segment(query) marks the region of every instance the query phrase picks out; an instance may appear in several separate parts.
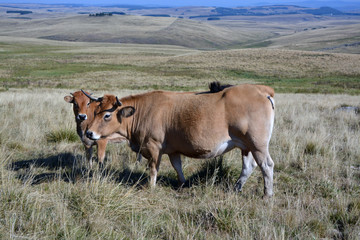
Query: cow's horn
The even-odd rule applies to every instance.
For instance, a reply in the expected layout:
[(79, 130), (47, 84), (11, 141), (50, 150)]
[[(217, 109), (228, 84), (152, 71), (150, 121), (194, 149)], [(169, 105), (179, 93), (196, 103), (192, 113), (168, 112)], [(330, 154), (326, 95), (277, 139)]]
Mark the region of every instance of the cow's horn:
[(122, 104), (119, 100), (117, 96), (116, 97), (116, 102), (119, 107), (123, 105)]
[(90, 99), (94, 101), (100, 101), (100, 98), (96, 98), (91, 96), (81, 89), (82, 92)]

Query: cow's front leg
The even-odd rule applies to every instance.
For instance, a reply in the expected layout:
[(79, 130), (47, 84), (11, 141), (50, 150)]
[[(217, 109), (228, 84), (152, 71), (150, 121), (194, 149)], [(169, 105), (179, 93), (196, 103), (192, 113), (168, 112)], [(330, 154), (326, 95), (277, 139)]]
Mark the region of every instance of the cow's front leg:
[(144, 145), (142, 149), (142, 154), (148, 158), (148, 164), (150, 172), (150, 187), (155, 187), (156, 185), (158, 171), (161, 160), (162, 154), (160, 151), (161, 147), (161, 144), (156, 141), (152, 140), (154, 139), (149, 139)]
[(156, 163), (155, 161), (151, 161), (149, 164), (150, 174), (150, 187), (154, 187), (156, 186), (157, 176), (158, 168), (156, 167)]
[(157, 176), (162, 155), (158, 152), (160, 151), (152, 150), (154, 151), (150, 151), (149, 167), (150, 173), (150, 185), (151, 187), (155, 187), (156, 186)]
[(105, 157), (106, 148), (108, 140), (104, 139), (101, 139), (96, 142), (97, 146), (97, 152), (99, 167), (102, 168), (103, 168), (103, 164)]
[(92, 155), (93, 151), (92, 146), (88, 147), (90, 146), (83, 145), (85, 146), (86, 157), (89, 163), (90, 170), (92, 167)]

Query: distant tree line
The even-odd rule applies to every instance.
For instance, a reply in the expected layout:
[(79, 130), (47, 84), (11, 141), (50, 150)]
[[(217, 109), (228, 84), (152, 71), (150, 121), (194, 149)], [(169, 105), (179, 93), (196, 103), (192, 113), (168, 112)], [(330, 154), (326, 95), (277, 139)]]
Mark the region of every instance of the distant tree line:
[(336, 9), (328, 7), (323, 7), (316, 9), (301, 9), (300, 7), (296, 9), (296, 5), (292, 7), (294, 8), (290, 8), (286, 6), (265, 6), (263, 7), (256, 7), (248, 9), (244, 8), (232, 8), (218, 7), (212, 10), (212, 14), (208, 15), (190, 16), (189, 19), (196, 18), (208, 18), (208, 20), (214, 20), (214, 19), (226, 16), (265, 16), (291, 14), (300, 14), (325, 15), (360, 15), (360, 14), (356, 13), (345, 13)]
[(318, 9), (314, 9), (302, 10), (306, 13), (316, 15), (344, 15), (344, 13), (338, 10), (328, 7), (322, 7)]
[(148, 15), (144, 15), (142, 16), (156, 17), (172, 17), (170, 15), (166, 14), (146, 14)]
[(209, 21), (220, 20), (220, 18), (218, 17), (210, 17), (206, 19)]
[(89, 16), (92, 17), (101, 17), (106, 16), (121, 15), (127, 15), (123, 12), (101, 12), (99, 13), (90, 13)]
[(6, 11), (6, 13), (11, 13), (9, 14), (14, 13), (21, 14), (22, 15), (34, 13), (31, 11), (25, 11), (21, 10), (17, 10), (15, 11)]

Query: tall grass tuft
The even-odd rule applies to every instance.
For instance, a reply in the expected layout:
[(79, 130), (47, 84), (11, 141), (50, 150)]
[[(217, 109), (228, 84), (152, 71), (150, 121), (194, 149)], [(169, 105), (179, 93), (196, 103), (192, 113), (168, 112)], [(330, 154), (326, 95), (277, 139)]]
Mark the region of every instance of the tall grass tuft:
[(79, 141), (79, 138), (75, 130), (71, 129), (59, 129), (61, 130), (57, 130), (51, 131), (46, 134), (46, 138), (47, 142), (53, 143), (68, 142), (75, 142)]

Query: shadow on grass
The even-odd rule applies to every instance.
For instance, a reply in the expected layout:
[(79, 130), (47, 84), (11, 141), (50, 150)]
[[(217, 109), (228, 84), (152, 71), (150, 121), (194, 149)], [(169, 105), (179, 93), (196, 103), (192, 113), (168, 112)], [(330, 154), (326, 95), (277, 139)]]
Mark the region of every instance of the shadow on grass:
[[(79, 181), (90, 179), (100, 176), (102, 178), (107, 178), (119, 183), (131, 186), (142, 187), (146, 185), (148, 181), (148, 175), (138, 171), (133, 171), (129, 168), (126, 168), (120, 171), (111, 169), (105, 169), (101, 167), (92, 169), (88, 168), (84, 158), (82, 155), (75, 155), (71, 153), (60, 153), (62, 154), (53, 155), (48, 157), (31, 159), (29, 160), (23, 160), (11, 163), (8, 168), (11, 170), (18, 172), (17, 178), (24, 182), (30, 182), (31, 185), (37, 185), (46, 182), (50, 182), (60, 180), (67, 182), (75, 183)], [(36, 168), (42, 168), (48, 170), (48, 172), (37, 174), (32, 171)]]
[[(193, 173), (190, 177), (188, 177), (185, 183), (180, 188), (190, 188), (194, 186), (197, 186), (209, 184), (215, 185), (226, 184), (228, 183), (228, 175), (230, 168), (224, 167), (223, 162), (223, 156), (221, 156), (214, 158), (206, 160), (204, 162), (198, 171)], [(179, 185), (177, 179), (171, 178), (167, 178), (163, 176), (159, 176), (158, 182), (164, 186), (169, 186), (175, 189), (179, 189)]]
[(60, 154), (43, 158), (37, 158), (29, 160), (23, 160), (15, 162), (14, 161), (11, 165), (10, 163), (10, 168), (15, 171), (17, 171), (21, 169), (28, 169), (32, 167), (39, 167), (46, 168), (50, 170), (56, 170), (62, 168), (67, 168), (72, 167), (78, 162), (82, 160), (82, 156), (80, 155), (76, 155), (76, 156), (71, 153), (62, 153)]
[[(82, 180), (95, 178), (99, 176), (103, 178), (107, 178), (117, 183), (121, 183), (124, 185), (139, 188), (147, 186), (149, 177), (148, 173), (138, 170), (133, 170), (126, 166), (123, 170), (116, 170), (107, 168), (89, 169), (83, 164), (84, 160), (83, 156), (70, 153), (63, 153), (43, 158), (38, 158), (27, 160), (23, 160), (11, 163), (9, 167), (10, 169), (19, 173), (17, 177), (24, 182), (30, 181), (32, 185), (55, 181), (60, 179), (65, 182), (75, 183)], [(222, 166), (223, 158), (221, 155), (220, 157), (204, 162), (203, 166), (186, 181), (182, 188), (189, 188), (195, 185), (200, 185), (210, 181), (214, 184), (218, 184), (226, 180), (226, 169)], [(158, 175), (158, 185), (170, 187), (176, 190), (180, 188), (177, 179), (162, 175)], [(44, 168), (50, 171), (45, 173), (34, 174), (33, 168)], [(59, 169), (62, 169), (61, 174)]]
[[(71, 153), (61, 153), (61, 154), (40, 158), (36, 158), (28, 160), (23, 160), (11, 163), (8, 168), (19, 173), (17, 177), (24, 182), (30, 181), (32, 185), (39, 184), (45, 182), (54, 181), (59, 178), (66, 182), (75, 182), (78, 177), (83, 174), (84, 170), (79, 165), (83, 158), (81, 155), (75, 155)], [(51, 172), (38, 174), (34, 174), (32, 170), (34, 168), (44, 168), (50, 171), (56, 171), (60, 169), (64, 169), (67, 171), (61, 175), (59, 172)]]
[(220, 156), (206, 161), (205, 161), (201, 168), (195, 173), (191, 176), (189, 178), (187, 182), (189, 182), (189, 186), (196, 185), (202, 185), (207, 183), (215, 185), (219, 185), (228, 181), (228, 177), (230, 169), (228, 167), (224, 167), (223, 160), (223, 155)]

